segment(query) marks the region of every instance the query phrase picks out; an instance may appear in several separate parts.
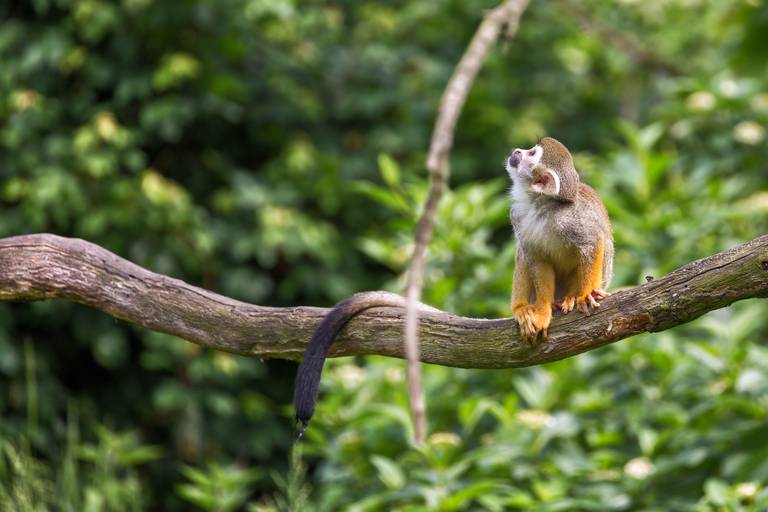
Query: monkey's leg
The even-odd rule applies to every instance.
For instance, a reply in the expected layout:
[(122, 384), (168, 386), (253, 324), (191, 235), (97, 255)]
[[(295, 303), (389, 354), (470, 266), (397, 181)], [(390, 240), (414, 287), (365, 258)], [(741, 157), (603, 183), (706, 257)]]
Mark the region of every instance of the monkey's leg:
[(521, 248), (518, 247), (516, 255), (514, 276), (513, 277), (511, 301), (511, 309), (514, 317), (520, 309), (529, 304), (533, 286), (527, 263), (523, 257)]
[(602, 289), (603, 267), (605, 259), (604, 242), (601, 238), (594, 249), (586, 259), (578, 265), (575, 273), (571, 276), (565, 287), (566, 293), (558, 308), (566, 314), (576, 308), (587, 315), (591, 314), (591, 308), (600, 307), (598, 301), (610, 295)]
[(548, 329), (552, 316), (552, 305), (554, 300), (555, 286), (555, 275), (554, 268), (548, 263), (538, 262), (528, 266), (528, 272), (533, 284), (536, 299), (534, 304), (527, 304), (518, 309), (514, 315), (519, 325), (522, 336), (532, 344), (536, 344), (540, 337), (545, 340), (548, 335)]
[(608, 295), (602, 288), (603, 269), (605, 250), (605, 245), (604, 240), (600, 238), (591, 256), (583, 267), (579, 273), (580, 280), (576, 300), (576, 307), (588, 317), (591, 313), (591, 308), (596, 308), (600, 305), (596, 298), (603, 298)]
[(530, 300), (533, 288), (532, 276), (528, 264), (523, 256), (522, 249), (518, 247), (516, 255), (515, 268), (512, 285), (511, 306), (513, 316), (518, 323), (520, 331), (524, 338), (529, 338), (534, 332), (532, 321), (532, 315), (530, 309)]
[[(602, 268), (602, 275), (596, 275), (593, 285), (593, 289), (591, 292), (591, 297), (597, 300), (601, 300), (611, 295), (610, 293), (606, 291), (603, 287), (608, 285), (605, 276), (606, 266), (611, 266), (612, 250), (611, 246), (611, 254), (608, 253), (608, 247), (605, 247), (604, 251), (600, 253), (603, 255)], [(607, 244), (603, 243), (604, 247)]]
[(564, 287), (565, 293), (561, 302), (555, 305), (563, 312), (567, 314), (574, 309), (578, 297), (579, 285), (581, 281), (579, 268), (575, 273), (565, 277), (565, 283)]

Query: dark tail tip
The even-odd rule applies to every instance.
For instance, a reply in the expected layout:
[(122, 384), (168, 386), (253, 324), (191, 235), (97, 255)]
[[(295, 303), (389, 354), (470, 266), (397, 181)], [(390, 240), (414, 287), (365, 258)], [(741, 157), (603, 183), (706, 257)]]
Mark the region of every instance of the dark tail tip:
[(297, 436), (295, 440), (295, 442), (299, 442), (302, 438), (309, 425), (309, 421), (299, 420), (297, 417), (298, 431)]

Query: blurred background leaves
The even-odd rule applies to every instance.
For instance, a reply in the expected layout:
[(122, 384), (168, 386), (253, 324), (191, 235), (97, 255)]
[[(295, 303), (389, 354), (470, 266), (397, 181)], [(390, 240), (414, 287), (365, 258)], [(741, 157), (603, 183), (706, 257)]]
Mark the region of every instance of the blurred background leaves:
[[(722, 310), (673, 331), (644, 336), (565, 361), (529, 370), (484, 371), (429, 367), (425, 371), (431, 435), (425, 449), (412, 449), (401, 361), (373, 357), (330, 361), (322, 385), (323, 397), (300, 458), (290, 454), (293, 363), (257, 361), (208, 350), (159, 333), (143, 331), (78, 305), (61, 302), (0, 304), (0, 502), (14, 510), (521, 510), (765, 510), (768, 506), (768, 361), (766, 305), (757, 299)], [(490, 1), (378, 2), (366, 1), (164, 0), (5, 0), (0, 12), (0, 237), (43, 231), (88, 239), (148, 268), (236, 298), (266, 305), (329, 305), (357, 290), (396, 289), (411, 249), (413, 226), (426, 191), (423, 161), (440, 93)], [(516, 37), (491, 54), (471, 92), (456, 133), (452, 188), (442, 202), (426, 280), (424, 301), (456, 313), (484, 317), (506, 316), (514, 257), (502, 160), (511, 147), (529, 145), (546, 133), (562, 139), (572, 149), (583, 178), (601, 192), (614, 222), (617, 251), (613, 287), (630, 286), (767, 231), (768, 73), (765, 58), (768, 6), (763, 0), (587, 1), (532, 1)]]

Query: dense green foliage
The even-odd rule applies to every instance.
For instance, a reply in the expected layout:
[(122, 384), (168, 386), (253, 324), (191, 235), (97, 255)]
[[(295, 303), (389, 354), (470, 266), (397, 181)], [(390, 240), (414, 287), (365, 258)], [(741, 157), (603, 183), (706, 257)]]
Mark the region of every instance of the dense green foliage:
[[(302, 452), (291, 455), (290, 397), (295, 364), (257, 361), (207, 350), (181, 340), (133, 327), (72, 303), (0, 304), (0, 510), (323, 510), (756, 511), (768, 509), (768, 321), (765, 302), (753, 299), (671, 331), (643, 336), (561, 362), (527, 370), (484, 371), (426, 367), (425, 378), (431, 434), (425, 449), (412, 448), (401, 361), (373, 357), (331, 361), (326, 368), (320, 405)], [(410, 251), (414, 223), (427, 188), (423, 162), (441, 91), (490, 1), (378, 2), (369, 1), (305, 2), (287, 0), (0, 0), (0, 237), (43, 231), (88, 239), (149, 268), (242, 300), (268, 305), (329, 305), (357, 290), (398, 287)], [(441, 205), (427, 273), (425, 301), (458, 314), (492, 317), (506, 315), (515, 250), (507, 220), (506, 176), (500, 163), (510, 147), (531, 145), (540, 135), (553, 134), (572, 148), (583, 177), (603, 195), (614, 222), (617, 251), (613, 287), (628, 286), (763, 233), (768, 226), (768, 151), (765, 128), (768, 123), (768, 4), (763, 0), (532, 1), (516, 37), (492, 53), (475, 83), (457, 129), (451, 190)]]

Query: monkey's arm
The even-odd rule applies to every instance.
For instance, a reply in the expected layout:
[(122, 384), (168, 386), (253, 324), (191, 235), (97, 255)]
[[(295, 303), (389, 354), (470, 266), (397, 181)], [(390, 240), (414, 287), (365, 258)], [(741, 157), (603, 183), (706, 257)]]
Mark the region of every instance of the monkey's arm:
[(533, 286), (526, 261), (523, 256), (521, 247), (518, 242), (512, 287), (511, 306), (513, 314), (523, 307), (529, 304), (533, 290)]
[(569, 312), (575, 307), (587, 315), (591, 314), (590, 308), (600, 306), (596, 299), (601, 299), (608, 295), (602, 288), (603, 284), (605, 256), (605, 238), (599, 237), (594, 247), (586, 254), (582, 255), (576, 271), (567, 287), (566, 295), (559, 308), (564, 312)]
[(538, 341), (540, 334), (544, 339), (548, 335), (547, 331), (552, 317), (552, 306), (554, 301), (555, 285), (555, 272), (551, 264), (539, 261), (535, 262), (526, 262), (529, 286), (532, 285), (535, 295), (535, 304), (528, 304), (518, 308), (513, 315), (518, 322), (522, 335), (534, 344)]

